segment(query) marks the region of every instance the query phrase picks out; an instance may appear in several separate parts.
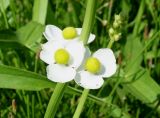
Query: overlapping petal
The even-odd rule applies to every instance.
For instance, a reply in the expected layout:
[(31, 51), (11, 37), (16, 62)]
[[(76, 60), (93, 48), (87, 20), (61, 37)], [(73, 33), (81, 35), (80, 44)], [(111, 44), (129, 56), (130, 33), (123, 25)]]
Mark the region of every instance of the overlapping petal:
[(88, 57), (89, 58), (91, 56), (91, 52), (87, 46), (85, 49), (85, 52), (83, 60), (81, 64), (78, 68), (77, 71), (80, 71), (84, 69), (85, 63)]
[[(90, 34), (89, 37), (87, 44), (88, 44), (94, 41), (95, 39), (95, 35), (94, 34)], [(76, 28), (77, 34), (80, 36), (82, 29), (83, 28)]]
[(99, 60), (103, 67), (102, 70), (104, 72), (101, 73), (103, 77), (109, 77), (113, 75), (116, 71), (116, 67), (117, 69), (116, 64), (116, 60), (112, 50), (108, 48), (103, 48), (105, 49), (100, 49), (93, 54), (93, 57), (95, 57)]
[(55, 61), (53, 57), (53, 53), (49, 51), (43, 50), (40, 52), (40, 59), (44, 61), (44, 62), (48, 64), (52, 64), (56, 62)]
[(76, 69), (80, 66), (83, 60), (85, 52), (85, 48), (82, 42), (76, 41), (74, 41), (72, 42), (67, 45), (65, 46), (67, 47), (65, 47), (68, 52), (69, 52), (71, 59), (69, 63), (69, 66), (74, 67)]
[[(65, 40), (62, 35), (62, 30), (56, 26), (52, 25), (47, 25), (45, 29), (45, 32), (43, 33), (46, 39), (49, 41), (57, 40), (64, 44), (69, 44), (67, 43), (71, 42), (75, 40), (76, 41), (80, 41), (79, 37), (81, 33), (82, 29), (83, 28), (76, 28), (76, 29), (78, 36), (71, 40)], [(90, 34), (88, 41), (88, 44), (94, 41), (95, 37), (95, 35), (94, 34)]]
[(97, 89), (101, 87), (103, 85), (104, 81), (102, 77), (103, 76), (95, 76), (95, 75), (90, 73), (87, 71), (80, 71), (76, 76), (74, 80), (75, 80), (76, 83), (86, 89)]
[(45, 37), (48, 41), (55, 40), (62, 39), (62, 33), (61, 28), (60, 30), (57, 26), (51, 25), (47, 25), (45, 29), (45, 32), (43, 33)]
[(76, 75), (76, 70), (74, 68), (63, 65), (57, 64), (51, 64), (47, 66), (47, 78), (52, 81), (57, 82), (63, 83), (73, 80)]

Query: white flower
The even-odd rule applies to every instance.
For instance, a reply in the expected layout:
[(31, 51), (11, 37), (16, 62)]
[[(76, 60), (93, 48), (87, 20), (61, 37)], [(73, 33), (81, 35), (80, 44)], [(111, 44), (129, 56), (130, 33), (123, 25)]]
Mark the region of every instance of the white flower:
[(63, 83), (66, 82), (73, 80), (76, 75), (76, 70), (81, 64), (83, 60), (85, 52), (85, 48), (82, 42), (76, 42), (78, 41), (71, 42), (65, 45), (56, 40), (49, 40), (47, 43), (43, 44), (42, 45), (42, 50), (40, 53), (40, 59), (49, 64), (47, 67), (47, 76), (51, 81)]
[[(83, 28), (78, 28), (68, 27), (62, 30), (57, 27), (58, 26), (51, 25), (47, 25), (45, 29), (45, 32), (43, 33), (46, 39), (49, 41), (57, 40), (64, 44), (68, 43), (72, 41), (75, 41), (80, 40), (79, 37), (81, 33), (82, 29)], [(94, 34), (90, 34), (88, 42), (88, 44), (92, 42), (95, 38), (95, 35)]]
[[(83, 64), (79, 70), (80, 70), (76, 76), (76, 78), (74, 79), (77, 84), (85, 88), (86, 89), (96, 89), (100, 88), (103, 84), (104, 82), (103, 77), (109, 77), (113, 75), (116, 71), (116, 60), (114, 55), (111, 49), (107, 48), (102, 48), (104, 49), (100, 49), (93, 54), (94, 55), (90, 56), (91, 54), (89, 50), (89, 48), (86, 52), (84, 61), (85, 60), (86, 60)], [(81, 69), (83, 66), (83, 70)]]

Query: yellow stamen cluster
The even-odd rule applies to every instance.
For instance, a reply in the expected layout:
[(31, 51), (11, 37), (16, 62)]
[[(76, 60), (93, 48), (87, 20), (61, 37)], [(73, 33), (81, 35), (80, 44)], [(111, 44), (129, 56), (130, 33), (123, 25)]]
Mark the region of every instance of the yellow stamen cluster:
[(91, 58), (88, 58), (85, 64), (85, 69), (90, 72), (94, 74), (99, 72), (101, 67), (101, 65), (98, 59), (93, 57), (89, 57)]
[(62, 32), (62, 36), (63, 34), (64, 39), (69, 40), (71, 40), (77, 36), (77, 32), (75, 28), (73, 27), (69, 27), (65, 28)]
[(58, 49), (55, 53), (54, 57), (56, 62), (56, 63), (61, 64), (68, 64), (69, 59), (70, 57), (69, 58), (69, 53), (64, 49)]

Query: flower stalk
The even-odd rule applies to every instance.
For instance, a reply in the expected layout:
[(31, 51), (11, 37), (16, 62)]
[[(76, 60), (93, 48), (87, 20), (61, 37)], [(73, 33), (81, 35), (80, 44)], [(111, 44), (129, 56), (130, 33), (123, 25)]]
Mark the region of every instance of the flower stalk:
[(96, 5), (96, 0), (88, 0), (87, 2), (87, 6), (86, 10), (83, 24), (82, 29), (82, 33), (81, 31), (80, 39), (84, 42), (82, 43), (87, 44), (88, 39), (91, 31), (91, 27), (92, 28), (95, 15)]
[(67, 84), (65, 83), (58, 83), (55, 88), (54, 91), (54, 92), (51, 97), (48, 105), (47, 108), (44, 118), (53, 118), (55, 115), (59, 104), (63, 96), (65, 88), (66, 88)]
[[(96, 0), (88, 0), (87, 3), (86, 11), (84, 20), (82, 28), (82, 32), (81, 33), (80, 38), (83, 42), (85, 46), (86, 45), (90, 34), (94, 19), (95, 15), (96, 5)], [(89, 93), (89, 89), (84, 89), (84, 90), (80, 99), (80, 101), (73, 116), (73, 118), (79, 118), (81, 113), (86, 100)]]
[(84, 92), (83, 90), (82, 95), (80, 99), (80, 103), (78, 105), (74, 114), (73, 118), (79, 118), (79, 117), (81, 113), (86, 100), (89, 93), (89, 89), (84, 89)]

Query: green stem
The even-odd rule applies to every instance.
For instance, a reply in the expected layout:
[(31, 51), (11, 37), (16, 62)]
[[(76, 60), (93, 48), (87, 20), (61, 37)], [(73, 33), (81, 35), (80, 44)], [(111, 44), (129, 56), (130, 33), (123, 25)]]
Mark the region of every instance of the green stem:
[(111, 16), (112, 10), (112, 8), (114, 0), (110, 0), (109, 4), (108, 17), (108, 23), (110, 23)]
[(17, 29), (18, 29), (18, 25), (16, 15), (16, 8), (15, 1), (14, 0), (10, 0), (10, 5), (11, 11), (13, 15), (14, 21), (15, 24)]
[(76, 110), (74, 114), (73, 118), (79, 118), (79, 117), (81, 113), (86, 100), (89, 92), (89, 89), (84, 89), (84, 90), (80, 99), (80, 101)]
[[(32, 16), (32, 20), (42, 24), (45, 24), (46, 17), (48, 4), (48, 0), (34, 0), (33, 12)], [(40, 96), (40, 92), (37, 91), (36, 93), (38, 98), (38, 100), (40, 104), (40, 106), (42, 110), (41, 110), (43, 113), (43, 106), (42, 101)], [(34, 72), (37, 72), (38, 63), (38, 59), (36, 54), (35, 61), (35, 65)], [(32, 116), (34, 117), (34, 112)], [(32, 108), (34, 108), (33, 106)], [(33, 112), (33, 109), (32, 110)]]
[(35, 116), (35, 109), (34, 111), (35, 107), (35, 97), (36, 96), (32, 95), (32, 107), (31, 105), (32, 109), (31, 107), (32, 113), (32, 118), (36, 117)]
[(145, 5), (145, 0), (142, 0), (140, 6), (140, 7), (137, 14), (135, 21), (135, 25), (133, 30), (133, 34), (135, 37), (138, 33), (139, 28), (141, 21), (142, 16), (144, 11)]
[(42, 24), (45, 24), (46, 17), (48, 4), (48, 0), (34, 0), (33, 13), (32, 20), (38, 22)]
[(9, 27), (6, 14), (5, 12), (4, 3), (6, 1), (2, 0), (0, 5), (0, 9), (3, 15), (6, 27), (8, 30)]
[(80, 39), (83, 40), (84, 44), (88, 44), (87, 43), (91, 30), (95, 16), (96, 4), (95, 5), (96, 1), (97, 0), (88, 0), (87, 2), (87, 6), (84, 20), (82, 28), (82, 30), (81, 34)]
[(53, 118), (55, 115), (59, 104), (63, 96), (64, 91), (67, 84), (63, 83), (58, 83), (55, 88), (54, 91), (54, 92), (51, 97), (48, 105), (47, 108), (44, 118)]
[(114, 40), (112, 39), (110, 39), (109, 43), (107, 47), (107, 48), (111, 48), (114, 42)]
[[(84, 41), (82, 42), (86, 45), (88, 41), (88, 40), (91, 30), (95, 16), (96, 6), (96, 0), (88, 0), (87, 2), (87, 6), (84, 20), (82, 28), (82, 30), (81, 34), (80, 39)], [(79, 117), (81, 113), (86, 100), (89, 93), (89, 90), (88, 89), (84, 89), (84, 90), (80, 99), (80, 101), (78, 105), (74, 114), (73, 118), (79, 118)]]
[(26, 96), (26, 101), (27, 105), (26, 103), (27, 107), (27, 118), (30, 118), (30, 108), (29, 99), (29, 95)]

